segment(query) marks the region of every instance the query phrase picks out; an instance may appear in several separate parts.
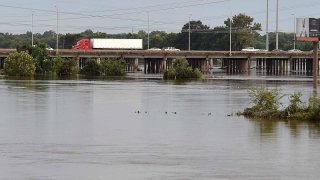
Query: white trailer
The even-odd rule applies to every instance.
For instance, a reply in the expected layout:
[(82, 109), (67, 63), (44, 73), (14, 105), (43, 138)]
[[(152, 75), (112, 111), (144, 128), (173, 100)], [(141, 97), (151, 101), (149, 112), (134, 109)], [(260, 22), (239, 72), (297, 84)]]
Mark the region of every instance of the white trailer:
[(94, 49), (143, 49), (143, 43), (142, 39), (104, 39), (92, 38), (90, 44), (91, 42), (91, 48)]

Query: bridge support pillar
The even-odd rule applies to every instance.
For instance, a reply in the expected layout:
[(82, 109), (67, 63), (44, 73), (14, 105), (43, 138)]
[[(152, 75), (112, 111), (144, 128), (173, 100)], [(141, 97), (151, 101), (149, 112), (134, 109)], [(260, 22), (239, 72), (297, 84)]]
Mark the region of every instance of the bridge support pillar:
[(0, 57), (0, 69), (4, 69), (4, 65), (5, 57)]
[(201, 70), (203, 74), (208, 74), (209, 72), (210, 65), (210, 61), (209, 58), (205, 58), (207, 59), (201, 60), (202, 64), (201, 62)]
[(138, 71), (139, 66), (138, 61), (139, 63), (139, 59), (137, 58), (135, 58), (134, 61), (134, 67), (133, 71), (136, 72)]
[(167, 57), (164, 57), (161, 61), (160, 73), (161, 72), (165, 72), (163, 71), (167, 70)]

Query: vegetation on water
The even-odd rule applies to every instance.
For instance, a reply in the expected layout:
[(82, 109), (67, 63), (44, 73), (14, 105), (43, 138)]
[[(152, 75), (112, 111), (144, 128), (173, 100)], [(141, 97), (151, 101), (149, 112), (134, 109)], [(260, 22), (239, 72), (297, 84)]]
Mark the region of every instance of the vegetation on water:
[(88, 60), (86, 63), (86, 64), (80, 72), (82, 74), (92, 76), (97, 76), (101, 75), (106, 76), (121, 76), (125, 75), (126, 62), (122, 59), (104, 59), (100, 60)]
[(35, 62), (36, 69), (35, 73), (38, 74), (46, 74), (51, 72), (52, 70), (52, 61), (50, 61), (50, 58), (47, 50), (45, 49), (47, 48), (46, 44), (38, 42), (36, 42), (34, 46), (28, 45), (26, 45), (18, 46), (17, 49), (18, 52), (24, 51), (26, 52), (34, 58)]
[(102, 71), (101, 64), (96, 61), (97, 60), (89, 59), (86, 63), (86, 65), (80, 70), (80, 74), (82, 74), (90, 76), (97, 76), (101, 75), (101, 69)]
[(4, 73), (11, 76), (20, 76), (24, 77), (33, 76), (35, 73), (36, 68), (35, 63), (35, 61), (32, 56), (31, 56), (27, 53), (23, 51), (21, 52), (16, 52), (9, 55), (6, 59), (4, 69)]
[[(247, 108), (245, 108), (243, 112), (236, 113), (239, 115), (243, 115), (250, 118), (275, 119), (283, 119), (306, 120), (320, 120), (320, 100), (317, 96), (313, 96), (309, 97), (309, 101), (308, 104), (304, 103), (301, 99), (302, 95), (299, 91), (289, 95), (283, 95), (279, 89), (268, 89), (264, 87), (260, 87), (249, 90), (250, 101), (254, 106)], [(289, 105), (283, 108), (280, 108), (281, 106), (280, 100), (287, 96), (289, 99)]]
[[(40, 43), (36, 43), (35, 47), (27, 46), (22, 46), (18, 48), (18, 52), (10, 54), (10, 56), (6, 59), (4, 67), (5, 67), (4, 74), (11, 76), (23, 76), (44, 75), (46, 74), (62, 76), (68, 75), (75, 75), (79, 73), (79, 66), (76, 58), (64, 58), (62, 57), (50, 58), (47, 50), (45, 45)], [(122, 59), (105, 59), (101, 60), (88, 60), (83, 68), (80, 72), (81, 74), (97, 76), (97, 75), (114, 76), (121, 76), (125, 75), (126, 62)]]
[(79, 71), (78, 64), (75, 58), (67, 58), (57, 57), (53, 59), (53, 64), (52, 71), (57, 75), (74, 75), (78, 74)]
[(173, 61), (173, 65), (169, 69), (164, 72), (163, 78), (165, 79), (169, 79), (173, 80), (177, 79), (177, 80), (194, 78), (198, 79), (202, 77), (202, 74), (200, 70), (196, 68), (194, 71), (189, 65), (188, 61), (184, 58), (177, 58)]
[(107, 59), (102, 61), (101, 60), (102, 73), (103, 75), (108, 76), (121, 76), (125, 75), (126, 62), (122, 59)]

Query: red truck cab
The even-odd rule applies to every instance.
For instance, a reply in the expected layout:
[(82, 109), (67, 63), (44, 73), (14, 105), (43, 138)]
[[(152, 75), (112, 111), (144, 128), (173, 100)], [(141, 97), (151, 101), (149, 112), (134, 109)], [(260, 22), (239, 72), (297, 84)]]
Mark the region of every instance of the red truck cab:
[(78, 41), (76, 45), (72, 46), (72, 49), (91, 49), (90, 39), (82, 39)]

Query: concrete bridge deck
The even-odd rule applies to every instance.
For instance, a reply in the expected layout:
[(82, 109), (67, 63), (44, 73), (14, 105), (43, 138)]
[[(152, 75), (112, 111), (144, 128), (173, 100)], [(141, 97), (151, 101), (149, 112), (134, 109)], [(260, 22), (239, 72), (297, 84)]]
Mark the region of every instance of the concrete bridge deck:
[[(175, 58), (177, 57), (194, 58), (198, 59), (203, 58), (231, 58), (229, 57), (236, 58), (312, 58), (313, 54), (310, 52), (295, 53), (291, 53), (284, 51), (276, 52), (272, 52), (258, 51), (254, 52), (236, 51), (232, 51), (230, 56), (230, 51), (170, 51), (148, 50), (75, 50), (66, 49), (58, 51), (59, 55), (63, 57), (111, 57), (134, 58)], [(52, 56), (56, 56), (56, 51), (51, 51), (50, 54)]]
[[(313, 54), (310, 52), (292, 53), (284, 51), (274, 52), (256, 51), (252, 52), (238, 51), (232, 51), (231, 56), (229, 51), (176, 51), (142, 50), (85, 50), (63, 49), (59, 49), (58, 54), (62, 57), (101, 57), (99, 58), (108, 57), (136, 58), (175, 58), (177, 57), (194, 58), (198, 59), (203, 58), (313, 58)], [(7, 57), (11, 53), (17, 51), (14, 49), (0, 49), (0, 57)], [(57, 53), (54, 49), (53, 51), (49, 51), (49, 56), (53, 57), (57, 56)]]

